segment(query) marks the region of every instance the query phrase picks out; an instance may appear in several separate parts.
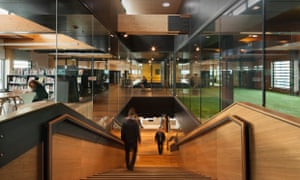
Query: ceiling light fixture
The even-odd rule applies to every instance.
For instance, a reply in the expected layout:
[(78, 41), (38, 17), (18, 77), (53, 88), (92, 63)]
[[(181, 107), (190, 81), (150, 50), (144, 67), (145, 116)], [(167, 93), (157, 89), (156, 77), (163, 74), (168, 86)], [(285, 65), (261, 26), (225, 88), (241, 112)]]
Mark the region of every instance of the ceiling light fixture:
[(170, 7), (170, 3), (168, 2), (163, 2), (162, 5), (162, 7), (166, 7), (164, 8), (169, 7)]
[(156, 50), (155, 46), (152, 46), (151, 49), (151, 51), (156, 51)]

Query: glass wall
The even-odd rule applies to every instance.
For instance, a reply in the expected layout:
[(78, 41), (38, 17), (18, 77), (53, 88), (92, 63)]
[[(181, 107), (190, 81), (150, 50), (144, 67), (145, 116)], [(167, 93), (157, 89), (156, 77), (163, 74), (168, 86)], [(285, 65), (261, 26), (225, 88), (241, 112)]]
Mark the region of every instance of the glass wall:
[(47, 4), (47, 6), (43, 6), (45, 1), (32, 0), (31, 2), (2, 0), (0, 3), (0, 17), (2, 24), (0, 35), (1, 43), (0, 47), (1, 67), (1, 83), (3, 83), (1, 89), (5, 89), (6, 93), (2, 96), (10, 95), (8, 92), (16, 93), (22, 97), (25, 103), (31, 102), (33, 95), (29, 93), (24, 93), (29, 91), (28, 82), (33, 79), (45, 86), (50, 99), (54, 98), (54, 74), (53, 67), (49, 68), (48, 63), (48, 56), (46, 52), (51, 49), (55, 50), (56, 45), (55, 41), (56, 37), (55, 24), (56, 3), (55, 2)]
[(208, 119), (226, 107), (235, 102), (248, 102), (294, 116), (300, 117), (300, 111), (297, 107), (300, 101), (299, 92), (299, 48), (298, 44), (299, 34), (299, 30), (296, 22), (298, 22), (300, 2), (292, 1), (275, 1), (245, 0), (235, 4), (229, 8), (225, 10), (216, 18), (206, 26), (183, 47), (178, 52), (181, 61), (177, 61), (178, 83), (186, 82), (184, 87), (177, 86), (177, 95), (197, 117), (203, 121)]
[(220, 59), (219, 38), (218, 33), (213, 33), (211, 24), (205, 30), (206, 33), (200, 34), (191, 40), (184, 50), (179, 52), (180, 59), (177, 63), (177, 68), (180, 75), (178, 80), (179, 86), (177, 86), (177, 95), (183, 102), (194, 114), (199, 120), (204, 121), (206, 120), (215, 114), (220, 110), (220, 76)]
[(266, 100), (265, 104), (267, 108), (273, 109), (281, 112), (300, 117), (300, 111), (296, 105), (300, 103), (299, 90), (299, 42), (300, 28), (297, 24), (299, 21), (299, 15), (300, 1), (274, 1), (268, 0), (265, 1), (266, 11), (265, 31), (266, 35), (265, 40), (265, 65), (266, 69), (265, 76)]
[(245, 101), (262, 106), (263, 82), (263, 55), (261, 49), (262, 49), (263, 11), (263, 7), (261, 1), (241, 1), (241, 3), (237, 4), (232, 8), (227, 11), (218, 19), (216, 23), (220, 32), (220, 50), (222, 58), (221, 62), (222, 66), (222, 86), (221, 90), (222, 100), (222, 109), (236, 101)]
[[(49, 96), (48, 99), (54, 101), (67, 103), (71, 105), (75, 103), (82, 104), (89, 101), (94, 101), (97, 94), (108, 90), (109, 86), (109, 67), (108, 60), (113, 58), (113, 54), (118, 54), (118, 40), (108, 31), (82, 2), (65, 0), (51, 1), (46, 0), (14, 1), (5, 0), (0, 3), (1, 21), (5, 24), (1, 30), (0, 34), (1, 44), (0, 52), (1, 66), (1, 89), (5, 88), (9, 91), (23, 95), (30, 93), (24, 93), (31, 90), (27, 84), (33, 79), (37, 81), (44, 86)], [(101, 114), (108, 114), (109, 109), (103, 109)], [(4, 60), (8, 62), (5, 68), (5, 75), (3, 70), (4, 66)], [(93, 107), (89, 107), (90, 110), (92, 111)]]
[[(114, 19), (107, 16), (117, 12), (111, 10), (115, 6), (114, 1), (98, 1), (105, 4), (88, 9), (81, 1), (57, 0), (59, 1), (29, 0), (31, 2), (3, 0), (0, 4), (1, 21), (5, 24), (12, 24), (12, 26), (4, 25), (1, 34), (1, 45), (0, 58), (5, 60), (6, 72), (4, 79), (8, 82), (3, 84), (9, 91), (20, 90), (27, 90), (29, 79), (36, 79), (43, 83), (49, 95), (49, 99), (61, 102), (77, 103), (85, 99), (91, 99), (95, 101), (98, 94), (109, 89), (112, 84), (127, 85), (127, 76), (133, 76), (138, 79), (145, 75), (149, 82), (160, 84), (164, 87), (177, 87), (173, 91), (200, 121), (205, 121), (229, 105), (235, 102), (245, 101), (295, 116), (300, 117), (300, 112), (297, 107), (299, 103), (299, 27), (299, 12), (300, 2), (296, 1), (258, 0), (242, 0), (231, 5), (226, 4), (227, 1), (217, 2), (207, 1), (207, 6), (199, 5), (186, 7), (192, 14), (192, 33), (184, 35), (188, 39), (173, 55), (170, 51), (170, 57), (164, 61), (156, 63), (141, 63), (133, 61), (127, 48), (119, 42), (117, 37), (110, 33), (105, 27), (113, 28), (114, 23), (108, 24)], [(17, 68), (13, 67), (15, 59), (30, 62), (30, 68)], [(96, 119), (108, 114), (113, 114), (110, 107), (101, 107)], [(210, 12), (192, 8), (210, 8), (214, 10)], [(193, 4), (197, 1), (188, 1)]]

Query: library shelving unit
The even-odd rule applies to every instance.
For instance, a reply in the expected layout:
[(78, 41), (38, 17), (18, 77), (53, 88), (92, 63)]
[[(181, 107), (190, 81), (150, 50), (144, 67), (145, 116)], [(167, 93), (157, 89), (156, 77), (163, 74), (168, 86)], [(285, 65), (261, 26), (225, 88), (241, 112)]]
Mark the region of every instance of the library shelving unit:
[(54, 92), (55, 77), (54, 72), (55, 74), (55, 69), (39, 69), (37, 70), (33, 69), (27, 70), (29, 69), (14, 69), (13, 74), (7, 75), (7, 87), (8, 91), (13, 91), (24, 90), (28, 89), (28, 84), (30, 80), (35, 79), (33, 80), (38, 80), (45, 88), (49, 95), (51, 97)]

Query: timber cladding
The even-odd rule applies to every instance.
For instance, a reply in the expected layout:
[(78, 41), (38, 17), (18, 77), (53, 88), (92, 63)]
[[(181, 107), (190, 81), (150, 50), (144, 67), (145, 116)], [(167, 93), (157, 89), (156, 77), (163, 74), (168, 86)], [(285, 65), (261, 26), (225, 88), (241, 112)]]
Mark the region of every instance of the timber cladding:
[(77, 180), (81, 178), (96, 174), (97, 173), (117, 168), (122, 167), (124, 163), (124, 155), (123, 149), (114, 148), (109, 146), (104, 145), (66, 136), (58, 134), (54, 134), (52, 141), (53, 145), (52, 146), (52, 179), (60, 179)]

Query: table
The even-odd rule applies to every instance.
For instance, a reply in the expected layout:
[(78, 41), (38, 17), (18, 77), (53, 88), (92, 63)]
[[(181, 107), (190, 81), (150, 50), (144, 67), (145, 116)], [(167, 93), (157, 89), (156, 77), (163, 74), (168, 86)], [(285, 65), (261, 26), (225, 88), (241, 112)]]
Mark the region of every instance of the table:
[[(3, 115), (13, 111), (15, 111), (17, 110), (17, 106), (18, 104), (22, 104), (23, 102), (22, 98), (20, 96), (19, 97), (20, 93), (14, 92), (7, 92), (3, 93), (0, 93), (0, 114)], [(7, 105), (5, 104), (8, 103)], [(4, 109), (7, 108), (9, 109)]]

